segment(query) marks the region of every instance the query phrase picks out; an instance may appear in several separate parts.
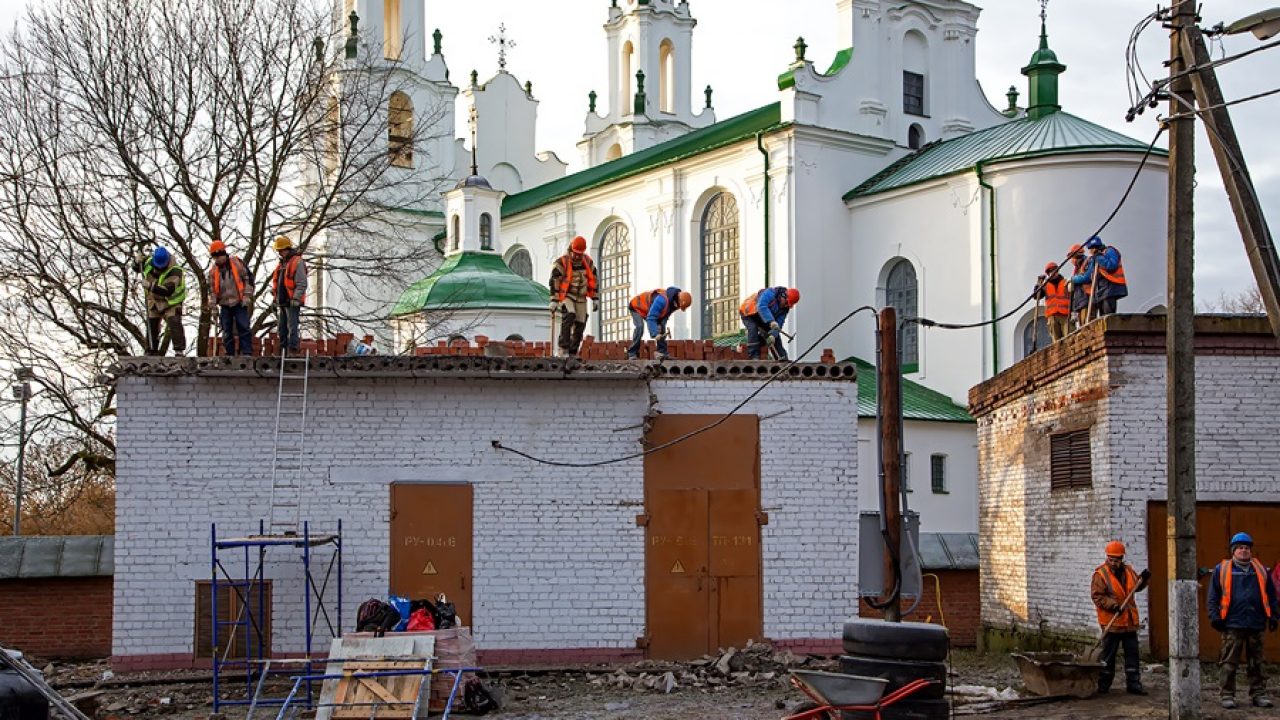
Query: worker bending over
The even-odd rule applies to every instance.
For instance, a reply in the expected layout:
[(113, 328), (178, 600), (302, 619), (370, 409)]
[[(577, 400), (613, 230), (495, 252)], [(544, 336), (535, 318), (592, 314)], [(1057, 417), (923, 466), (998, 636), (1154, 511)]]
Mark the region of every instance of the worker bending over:
[(629, 307), (634, 329), (631, 344), (627, 352), (628, 359), (638, 359), (646, 324), (651, 338), (657, 341), (657, 359), (667, 359), (667, 321), (676, 310), (686, 311), (692, 304), (691, 294), (675, 286), (664, 289), (657, 289), (637, 295), (630, 300)]
[(781, 326), (785, 323), (789, 310), (800, 301), (799, 289), (780, 287), (762, 289), (742, 302), (739, 308), (739, 313), (747, 333), (747, 356), (752, 359), (759, 359), (762, 345), (771, 347), (779, 360), (788, 360), (781, 338)]
[(181, 316), (182, 304), (186, 296), (185, 273), (165, 247), (156, 247), (150, 257), (143, 255), (134, 262), (134, 269), (142, 274), (147, 312), (147, 355), (159, 355), (161, 346), (161, 323), (165, 325), (177, 356), (184, 355), (186, 348), (185, 334)]
[(592, 311), (598, 311), (597, 278), (593, 261), (586, 253), (587, 241), (579, 235), (572, 240), (568, 253), (560, 257), (553, 265), (549, 285), (551, 296), (550, 308), (553, 314), (558, 311), (562, 313), (560, 333), (558, 343), (561, 354), (574, 357), (579, 350), (588, 317), (587, 300), (592, 300)]

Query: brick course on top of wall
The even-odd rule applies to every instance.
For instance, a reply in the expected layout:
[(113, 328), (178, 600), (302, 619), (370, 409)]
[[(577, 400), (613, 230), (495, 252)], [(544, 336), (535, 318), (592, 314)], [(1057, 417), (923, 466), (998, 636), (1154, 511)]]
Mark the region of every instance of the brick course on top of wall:
[[(493, 439), (542, 457), (604, 460), (635, 452), (652, 394), (661, 413), (720, 414), (758, 388), (758, 381), (596, 376), (589, 382), (568, 382), (515, 373), (503, 378), (313, 376), (309, 392), (307, 478), (302, 514), (316, 532), (332, 531), (339, 518), (344, 521), (344, 624), (349, 630), (358, 601), (387, 593), (389, 483), (396, 481), (460, 481), (474, 484), (474, 632), (478, 650), (560, 657), (566, 651), (626, 658), (644, 631), (644, 529), (635, 525), (636, 508), (643, 503), (643, 464), (640, 458), (585, 471), (537, 465), (491, 447)], [(198, 373), (190, 361), (169, 361), (153, 367), (173, 375), (123, 375), (118, 382), (117, 522), (114, 655), (122, 668), (190, 664), (194, 583), (209, 577), (209, 530), (214, 522), (223, 536), (253, 533), (268, 509), (276, 380)], [(803, 645), (838, 636), (842, 621), (857, 603), (857, 548), (846, 519), (857, 516), (856, 386), (849, 381), (784, 379), (771, 385), (740, 412), (761, 415), (761, 502), (771, 520), (762, 530), (765, 635)], [(273, 634), (276, 653), (301, 650), (301, 567), (287, 549), (270, 552), (266, 576), (274, 581)]]
[[(972, 390), (969, 402), (978, 422), (980, 534), (982, 538), (982, 620), (984, 627), (1070, 637), (1096, 636), (1098, 622), (1087, 590), (1093, 569), (1102, 562), (1104, 543), (1116, 538), (1127, 544), (1127, 560), (1139, 570), (1148, 564), (1147, 502), (1166, 498), (1166, 367), (1162, 318), (1117, 316), (1092, 325)], [(1280, 429), (1280, 351), (1264, 319), (1197, 318), (1197, 491), (1201, 499), (1249, 502), (1280, 500), (1280, 461), (1273, 448)], [(1093, 487), (1049, 491), (1049, 437), (1052, 433), (1090, 427)], [(1141, 595), (1138, 604), (1146, 614), (1146, 595)]]
[(45, 659), (78, 659), (107, 657), (111, 652), (112, 634), (112, 577), (105, 576), (66, 578), (25, 578), (0, 581), (0, 645)]

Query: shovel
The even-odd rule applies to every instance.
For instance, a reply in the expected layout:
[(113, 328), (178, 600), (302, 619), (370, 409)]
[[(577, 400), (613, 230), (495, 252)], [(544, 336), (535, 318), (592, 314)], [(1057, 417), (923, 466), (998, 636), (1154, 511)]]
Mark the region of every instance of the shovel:
[(1083, 656), (1083, 660), (1088, 663), (1099, 663), (1100, 661), (1098, 652), (1101, 644), (1114, 623), (1121, 615), (1129, 603), (1135, 593), (1144, 585), (1140, 579), (1128, 592), (1121, 603), (1121, 611), (1116, 613), (1103, 629), (1101, 636)]

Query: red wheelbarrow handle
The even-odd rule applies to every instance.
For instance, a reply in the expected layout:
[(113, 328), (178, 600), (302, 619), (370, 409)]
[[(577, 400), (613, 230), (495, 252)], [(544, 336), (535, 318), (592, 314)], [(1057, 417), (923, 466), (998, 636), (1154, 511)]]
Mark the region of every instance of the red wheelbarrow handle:
[(819, 698), (815, 697), (801, 684), (792, 677), (792, 684), (798, 688), (816, 702), (820, 703), (820, 707), (815, 708), (793, 715), (785, 717), (781, 720), (814, 720), (824, 716), (831, 717), (835, 711), (843, 711), (873, 713), (876, 720), (881, 720), (880, 710), (896, 703), (937, 682), (932, 680), (920, 679), (915, 680), (899, 688), (872, 705), (834, 706), (825, 703)]

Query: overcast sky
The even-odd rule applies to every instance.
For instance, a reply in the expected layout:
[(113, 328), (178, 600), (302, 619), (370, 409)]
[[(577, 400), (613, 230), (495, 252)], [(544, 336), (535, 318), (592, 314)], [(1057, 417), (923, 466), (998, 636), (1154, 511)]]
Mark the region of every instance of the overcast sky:
[[(607, 85), (604, 25), (609, 0), (427, 0), (427, 34), (437, 26), (443, 33), (443, 49), (454, 83), (463, 83), (472, 69), (479, 70), (482, 81), (497, 72), (497, 51), (489, 40), (502, 22), (517, 45), (509, 52), (508, 69), (521, 81), (531, 81), (539, 106), (538, 150), (553, 150), (575, 170), (581, 166), (575, 144), (582, 134), (589, 90), (605, 95)], [(698, 25), (694, 35), (692, 88), (713, 85), (716, 115), (723, 119), (777, 100), (776, 78), (794, 57), (793, 42), (802, 35), (809, 45), (808, 58), (824, 69), (836, 51), (835, 0), (689, 0)], [(1155, 110), (1127, 124), (1124, 51), (1132, 26), (1154, 7), (1150, 0), (1051, 0), (1048, 11), (1050, 44), (1068, 69), (1061, 81), (1060, 100), (1065, 110), (1146, 142), (1155, 133)], [(1197, 252), (1197, 296), (1201, 304), (1223, 292), (1235, 293), (1252, 284), (1252, 276), (1203, 131), (1198, 137)], [(1026, 97), (1026, 79), (1018, 73), (1036, 47), (1039, 25), (1037, 0), (988, 0), (980, 17), (976, 52), (979, 79), (993, 105), (1004, 108), (1006, 89), (1012, 84)], [(1280, 94), (1232, 108), (1233, 118), (1264, 207), (1274, 224), (1280, 201), (1280, 145), (1264, 129), (1280, 105)], [(1268, 89), (1280, 81), (1280, 51), (1277, 47), (1221, 68), (1220, 77), (1228, 100)], [(1167, 34), (1157, 24), (1143, 34), (1139, 57), (1149, 77), (1159, 76), (1168, 50)], [(1235, 0), (1210, 4), (1203, 23), (1228, 22), (1274, 4), (1274, 0)], [(10, 27), (26, 0), (0, 0), (0, 22)], [(1224, 40), (1229, 55), (1259, 44), (1249, 34)], [(1098, 197), (1099, 205), (1110, 207), (1118, 198)], [(1123, 250), (1124, 238), (1108, 238)], [(835, 196), (848, 188), (833, 188)]]

